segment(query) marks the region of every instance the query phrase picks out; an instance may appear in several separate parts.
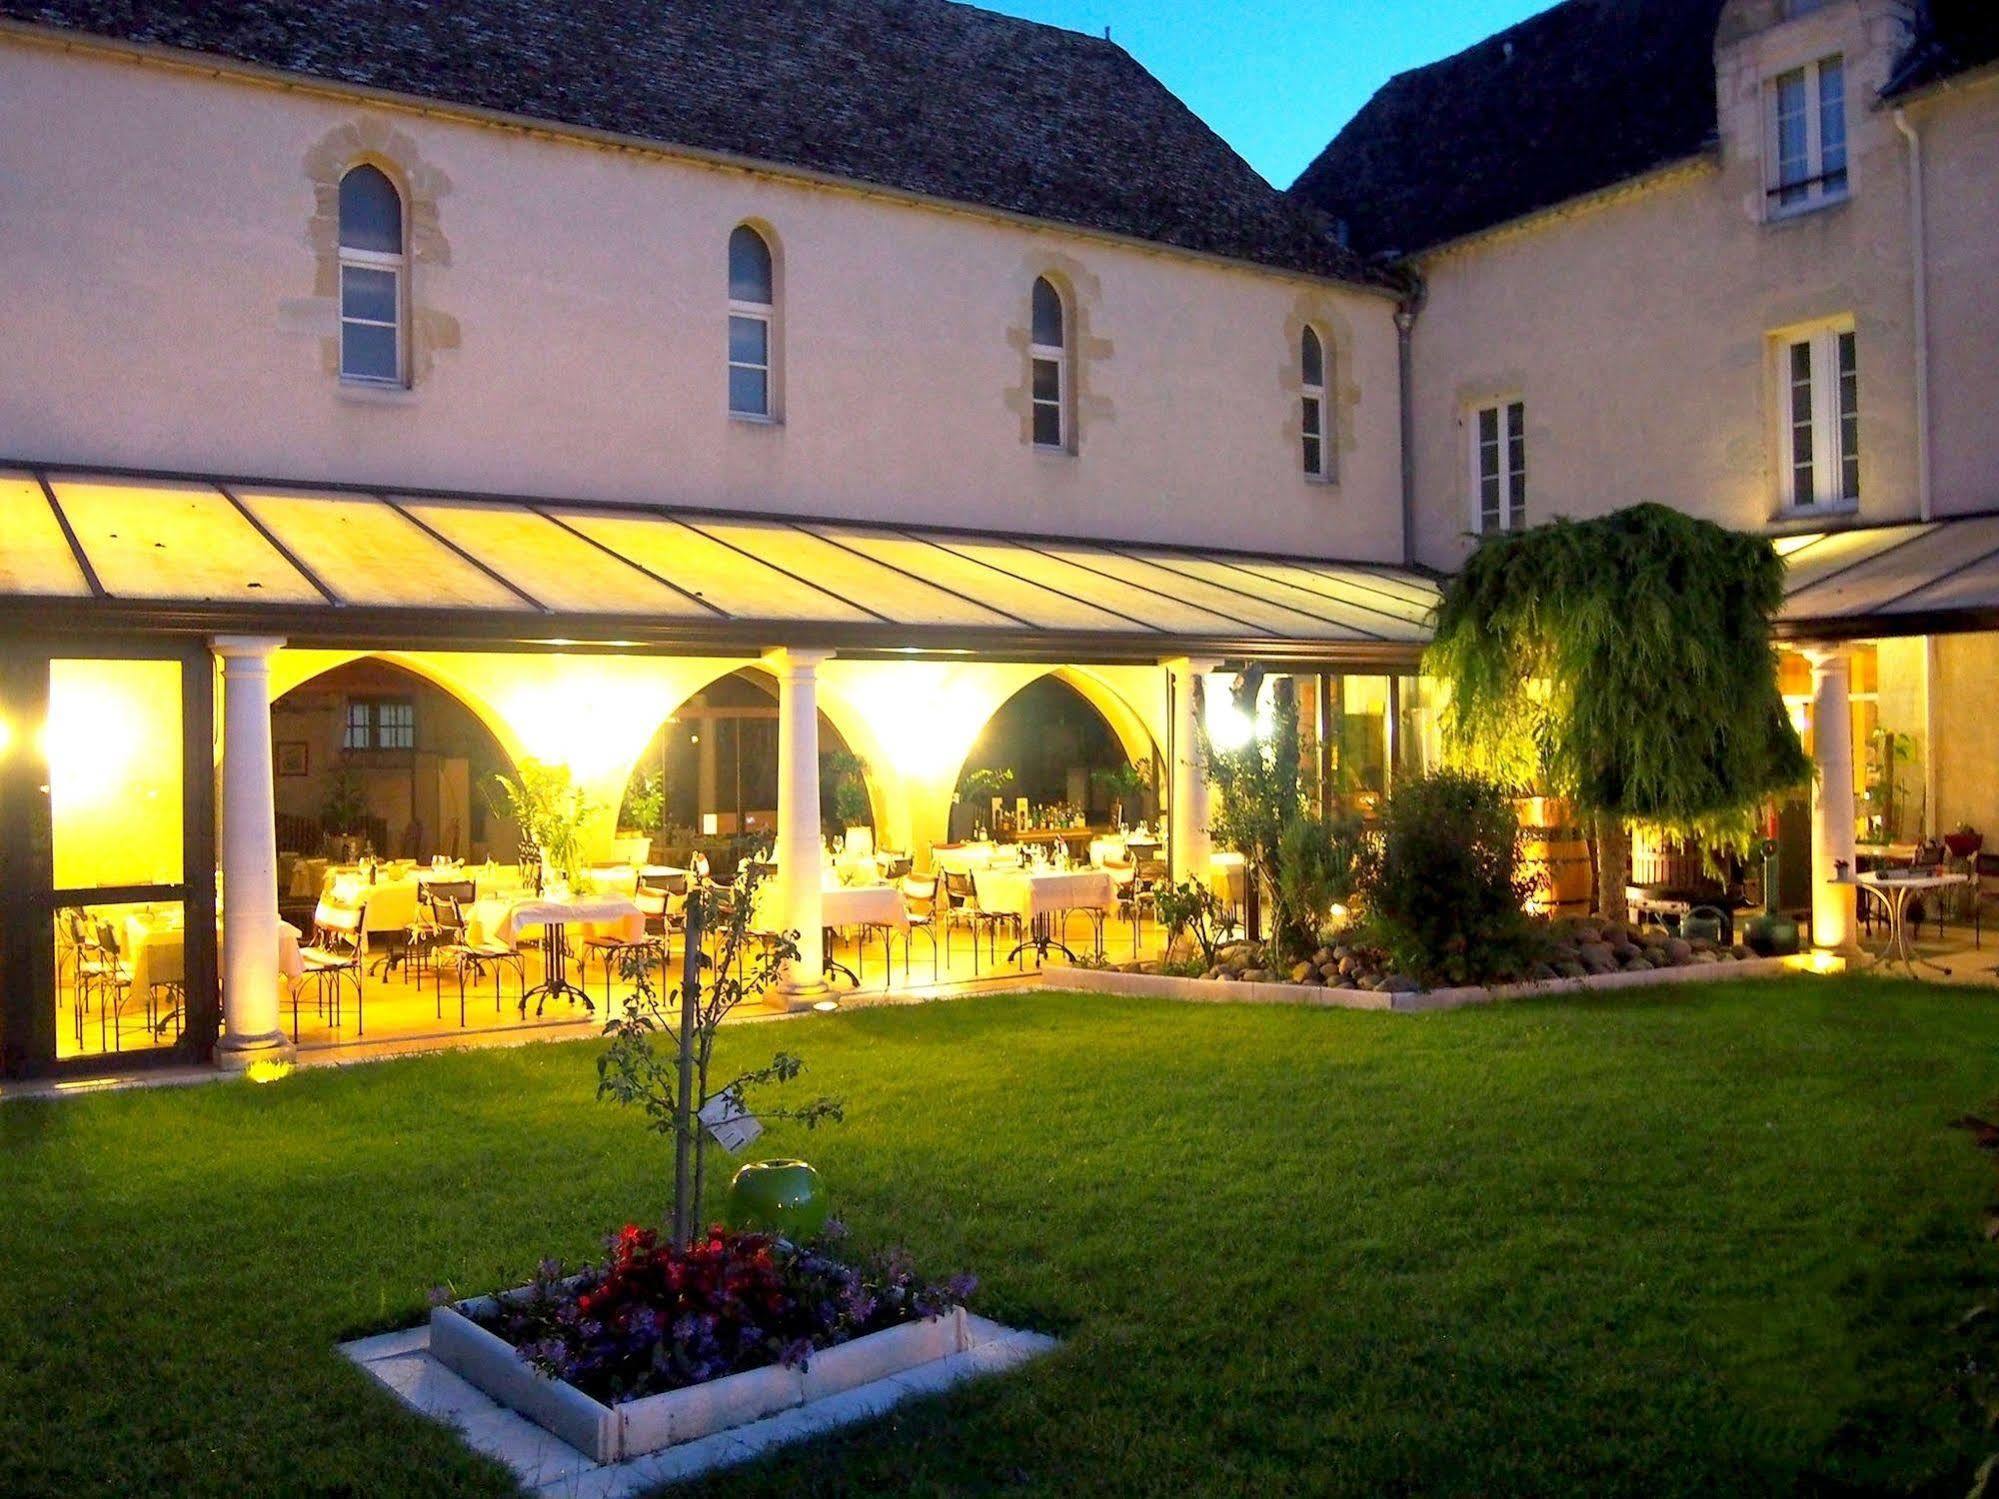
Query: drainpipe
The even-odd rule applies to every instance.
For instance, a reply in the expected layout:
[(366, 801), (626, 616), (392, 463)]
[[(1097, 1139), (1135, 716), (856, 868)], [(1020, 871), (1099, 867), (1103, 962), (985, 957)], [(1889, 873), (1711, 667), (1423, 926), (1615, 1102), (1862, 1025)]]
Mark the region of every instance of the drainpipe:
[(1909, 146), (1909, 208), (1912, 266), (1919, 517), (1924, 523), (1932, 520), (1931, 429), (1929, 402), (1929, 341), (1927, 311), (1927, 262), (1922, 151), (1920, 136), (1901, 107), (1892, 111), (1893, 122)]
[(1395, 320), (1398, 336), (1398, 383), (1400, 412), (1401, 504), (1401, 541), (1402, 561), (1405, 566), (1415, 565), (1416, 557), (1414, 523), (1415, 497), (1415, 424), (1413, 408), (1413, 331), (1424, 300), (1425, 290), (1420, 280), (1414, 280), (1412, 288), (1398, 304)]

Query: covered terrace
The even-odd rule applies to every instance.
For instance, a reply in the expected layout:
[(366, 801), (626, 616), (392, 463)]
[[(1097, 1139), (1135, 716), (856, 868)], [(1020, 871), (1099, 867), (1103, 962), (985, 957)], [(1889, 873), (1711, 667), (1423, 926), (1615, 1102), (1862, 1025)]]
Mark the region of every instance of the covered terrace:
[[(800, 935), (782, 998), (793, 1005), (825, 995), (825, 939), (855, 885), (898, 887), (898, 865), (824, 873), (849, 830), (828, 825), (821, 806), (821, 736), (836, 737), (864, 769), (867, 841), (918, 875), (980, 862), (1019, 863), (1018, 848), (964, 852), (968, 761), (996, 712), (1051, 676), (1095, 710), (1132, 766), (1158, 766), (1145, 842), (1168, 876), (1210, 872), (1205, 787), (1192, 757), (1206, 676), (1252, 663), (1300, 677), (1322, 725), (1355, 683), (1380, 683), (1389, 702), (1419, 657), (1435, 587), (1424, 575), (1377, 564), (669, 507), (0, 464), (0, 612), (6, 645), (0, 699), (0, 843), (26, 854), (8, 861), (0, 1043), (13, 1070), (41, 1070), (97, 1060), (105, 984), (122, 1010), (143, 1011), (152, 1051), (246, 1063), (290, 1043), (294, 1011), (280, 901), (277, 780), (312, 758), (272, 733), (274, 703), (360, 667), (405, 673), (459, 704), (505, 763), (566, 766), (594, 809), (583, 833), (590, 862), (643, 879), (663, 840), (620, 841), (619, 811), (669, 723), (715, 719), (718, 684), (754, 681), (775, 700), (772, 926)], [(1090, 869), (1099, 834), (1079, 804), (1062, 827), (1040, 827), (1048, 809), (979, 798), (978, 830), (1043, 846), (1047, 865)], [(96, 934), (161, 915), (182, 932), (170, 981), (154, 984), (127, 942), (108, 954)], [(391, 858), (471, 856), (469, 828), (447, 848), (435, 813), (426, 846), (383, 849), (368, 878), (396, 877)], [(419, 991), (418, 1020), (448, 1007)], [(75, 998), (81, 974), (97, 1008)]]

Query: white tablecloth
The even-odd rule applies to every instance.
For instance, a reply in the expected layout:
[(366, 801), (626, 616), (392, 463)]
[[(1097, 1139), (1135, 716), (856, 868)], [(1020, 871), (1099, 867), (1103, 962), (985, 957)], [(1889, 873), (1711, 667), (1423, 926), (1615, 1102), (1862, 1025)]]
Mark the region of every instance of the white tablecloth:
[(1066, 910), (1115, 910), (1117, 890), (1109, 873), (1099, 869), (1040, 873), (1022, 869), (991, 868), (973, 870), (974, 889), (980, 909), (991, 913), (1016, 915), (1024, 921)]
[(574, 896), (563, 899), (529, 897), (510, 900), (477, 901), (472, 914), (479, 927), (501, 941), (513, 943), (525, 928), (584, 924), (607, 929), (627, 941), (637, 941), (644, 936), (644, 915), (631, 898), (612, 895)]
[[(185, 968), (185, 929), (181, 926), (153, 926), (140, 917), (128, 918), (125, 929), (125, 958), (130, 967), (132, 993), (139, 994), (152, 985), (184, 983)], [(289, 922), (279, 921), (277, 969), (286, 980), (295, 980), (304, 974), (299, 930)], [(218, 920), (218, 962), (221, 925)]]
[(954, 873), (965, 873), (990, 866), (997, 856), (998, 846), (992, 842), (966, 843), (957, 847), (935, 847), (932, 852), (933, 866), (939, 870)]
[(905, 932), (909, 926), (909, 915), (898, 888), (891, 885), (840, 887), (822, 892), (822, 925), (834, 928), (857, 927), (864, 924), (884, 925)]

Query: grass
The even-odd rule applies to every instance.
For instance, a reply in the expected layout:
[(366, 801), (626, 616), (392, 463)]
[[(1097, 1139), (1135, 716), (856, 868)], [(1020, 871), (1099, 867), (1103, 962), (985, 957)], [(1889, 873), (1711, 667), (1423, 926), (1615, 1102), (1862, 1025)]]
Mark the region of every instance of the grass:
[[(703, 1496), (848, 1493), (1387, 1494), (1960, 1493), (1991, 1440), (1964, 1389), (1966, 1359), (1999, 1350), (1999, 1334), (1953, 1327), (1999, 1272), (1979, 1229), (1992, 1169), (1945, 1120), (1999, 1096), (1999, 997), (1844, 979), (1710, 985), (1678, 997), (1567, 1000), (1417, 1017), (1014, 994), (728, 1033), (724, 1064), (794, 1048), (811, 1066), (797, 1090), (844, 1094), (849, 1122), (804, 1139), (777, 1129), (764, 1143), (817, 1161), (858, 1241), (908, 1244), (928, 1270), (978, 1272), (982, 1312), (1062, 1333), (1066, 1347), (1039, 1365), (702, 1485)], [(417, 1321), (434, 1281), (473, 1291), (516, 1282), (543, 1252), (582, 1256), (602, 1229), (664, 1206), (666, 1154), (632, 1114), (593, 1101), (594, 1042), (304, 1072), (272, 1087), (214, 1086), (0, 1106), (0, 1489), (25, 1494), (505, 1494), (507, 1477), (395, 1403), (333, 1352), (336, 1339)]]

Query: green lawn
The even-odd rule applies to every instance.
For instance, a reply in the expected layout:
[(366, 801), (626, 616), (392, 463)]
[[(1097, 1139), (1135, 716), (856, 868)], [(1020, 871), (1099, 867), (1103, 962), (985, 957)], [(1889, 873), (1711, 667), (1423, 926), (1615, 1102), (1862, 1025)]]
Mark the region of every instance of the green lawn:
[[(1065, 1348), (1034, 1367), (702, 1486), (702, 1495), (902, 1492), (1460, 1494), (1962, 1491), (1989, 1439), (1959, 1385), (1967, 1358), (1999, 1353), (1999, 1334), (1953, 1326), (1999, 1275), (1979, 1229), (1993, 1170), (1945, 1120), (1999, 1100), (1999, 995), (1844, 980), (1794, 980), (1414, 1017), (1017, 994), (732, 1031), (723, 1063), (798, 1049), (812, 1069), (799, 1088), (845, 1095), (849, 1122), (802, 1141), (777, 1130), (767, 1143), (812, 1155), (858, 1241), (908, 1244), (927, 1268), (980, 1274), (979, 1311), (1061, 1333)], [(6, 1494), (506, 1493), (506, 1477), (394, 1402), (332, 1351), (336, 1339), (417, 1321), (435, 1281), (472, 1291), (515, 1282), (543, 1252), (583, 1255), (604, 1227), (663, 1207), (664, 1156), (634, 1117), (593, 1099), (594, 1042), (305, 1072), (274, 1086), (228, 1085), (0, 1106), (0, 1484)]]

